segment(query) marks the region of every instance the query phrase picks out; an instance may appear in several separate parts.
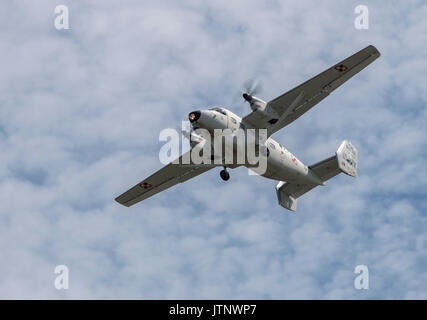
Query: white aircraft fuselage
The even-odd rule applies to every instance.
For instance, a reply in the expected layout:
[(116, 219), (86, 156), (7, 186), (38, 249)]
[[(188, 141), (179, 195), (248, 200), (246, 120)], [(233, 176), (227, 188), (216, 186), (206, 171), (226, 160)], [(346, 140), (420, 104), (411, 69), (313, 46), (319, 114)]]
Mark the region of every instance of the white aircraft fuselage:
[[(323, 185), (323, 182), (305, 165), (283, 146), (270, 137), (265, 141), (268, 151), (266, 171), (261, 176), (274, 180), (305, 184), (304, 183)], [(200, 128), (205, 129), (211, 132), (216, 129), (232, 129), (230, 130), (243, 129), (246, 134), (247, 127), (242, 119), (231, 111), (224, 108), (209, 109), (194, 111), (189, 115), (190, 122), (194, 128)], [(243, 164), (249, 168), (251, 165)]]

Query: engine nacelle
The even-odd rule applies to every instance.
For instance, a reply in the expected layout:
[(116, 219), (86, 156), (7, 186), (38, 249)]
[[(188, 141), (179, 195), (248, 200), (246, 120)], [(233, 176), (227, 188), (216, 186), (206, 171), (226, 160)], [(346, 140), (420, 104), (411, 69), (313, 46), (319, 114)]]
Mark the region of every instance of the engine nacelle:
[(248, 101), (252, 110), (258, 112), (262, 114), (267, 118), (272, 119), (278, 119), (279, 117), (276, 112), (272, 108), (272, 107), (268, 105), (268, 103), (254, 96), (253, 96), (245, 94), (243, 96), (246, 101)]

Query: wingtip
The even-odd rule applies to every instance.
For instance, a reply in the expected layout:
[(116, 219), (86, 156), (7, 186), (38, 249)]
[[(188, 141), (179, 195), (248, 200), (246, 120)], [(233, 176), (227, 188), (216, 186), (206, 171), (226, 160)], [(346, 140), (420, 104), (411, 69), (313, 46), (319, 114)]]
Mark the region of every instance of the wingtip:
[(373, 45), (372, 44), (367, 47), (370, 48), (371, 48), (373, 52), (373, 53), (378, 55), (378, 57), (382, 55), (381, 54), (379, 50)]
[(128, 207), (130, 206), (125, 203), (120, 201), (120, 195), (118, 198), (117, 196), (114, 200), (118, 203), (124, 206)]

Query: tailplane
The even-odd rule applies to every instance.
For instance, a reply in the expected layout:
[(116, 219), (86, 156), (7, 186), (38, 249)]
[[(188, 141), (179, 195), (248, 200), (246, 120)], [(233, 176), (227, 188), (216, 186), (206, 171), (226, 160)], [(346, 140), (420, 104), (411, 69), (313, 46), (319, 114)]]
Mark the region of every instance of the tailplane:
[[(310, 166), (309, 165), (309, 170), (323, 182), (328, 180), (342, 172), (348, 175), (355, 177), (357, 174), (357, 160), (358, 162), (357, 150), (349, 141), (343, 140), (335, 155)], [(276, 190), (279, 204), (285, 208), (292, 211), (296, 211), (297, 205), (297, 198), (301, 196), (315, 187), (319, 184), (310, 184), (288, 183), (282, 181), (276, 186)]]

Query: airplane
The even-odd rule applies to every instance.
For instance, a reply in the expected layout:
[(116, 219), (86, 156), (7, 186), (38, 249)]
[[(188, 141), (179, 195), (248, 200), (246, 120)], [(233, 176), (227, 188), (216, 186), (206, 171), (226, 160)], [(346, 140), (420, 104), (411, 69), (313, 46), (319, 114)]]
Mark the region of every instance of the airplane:
[[(296, 211), (298, 198), (312, 189), (318, 186), (324, 185), (324, 182), (341, 173), (356, 177), (358, 157), (356, 148), (347, 140), (343, 141), (333, 156), (309, 166), (305, 165), (291, 153), (276, 141), (272, 139), (271, 135), (291, 123), (325, 98), (332, 92), (379, 57), (380, 53), (374, 46), (370, 45), (333, 66), (291, 90), (268, 102), (254, 96), (250, 89), (242, 95), (244, 99), (248, 103), (253, 111), (242, 118), (224, 108), (218, 107), (190, 112), (188, 117), (193, 129), (192, 133), (182, 132), (190, 141), (193, 148), (204, 138), (197, 134), (197, 130), (202, 128), (211, 132), (215, 129), (242, 129), (248, 131), (248, 129), (266, 129), (267, 135), (264, 147), (267, 147), (267, 163), (266, 170), (261, 176), (278, 181), (276, 192), (279, 205), (291, 211)], [(234, 169), (238, 164), (209, 164), (180, 165), (181, 161), (173, 161), (164, 167), (119, 196), (114, 200), (123, 205), (129, 207), (177, 184), (184, 182), (220, 165), (223, 169), (220, 173), (221, 178), (226, 181), (230, 178), (227, 168)], [(249, 163), (241, 164), (249, 168)], [(185, 155), (176, 160), (181, 160)]]

